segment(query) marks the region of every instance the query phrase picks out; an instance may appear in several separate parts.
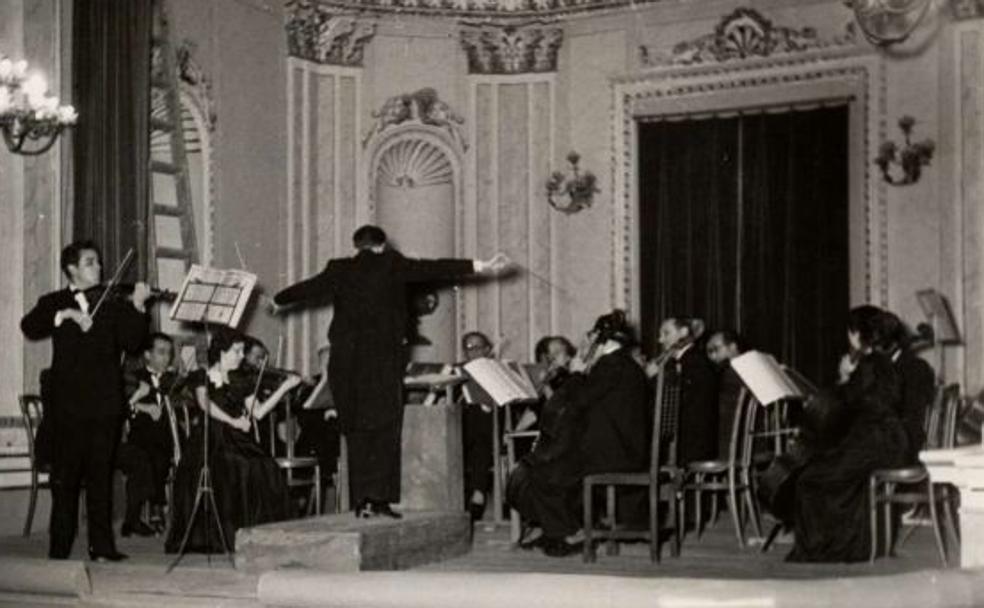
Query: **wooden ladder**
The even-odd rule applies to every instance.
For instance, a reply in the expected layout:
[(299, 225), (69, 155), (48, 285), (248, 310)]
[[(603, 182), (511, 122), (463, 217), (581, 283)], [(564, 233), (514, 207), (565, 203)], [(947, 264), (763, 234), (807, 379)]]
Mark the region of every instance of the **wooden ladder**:
[[(195, 230), (195, 221), (179, 87), (177, 56), (170, 34), (165, 0), (153, 0), (153, 51), (151, 79), (151, 151), (150, 164), (151, 190), (148, 229), (148, 249), (149, 253), (148, 277), (152, 284), (159, 284), (162, 274), (161, 267), (176, 260), (183, 262), (183, 271), (187, 271), (191, 264), (199, 261), (199, 253)], [(177, 288), (168, 284), (160, 286)], [(163, 141), (165, 145), (153, 145)]]

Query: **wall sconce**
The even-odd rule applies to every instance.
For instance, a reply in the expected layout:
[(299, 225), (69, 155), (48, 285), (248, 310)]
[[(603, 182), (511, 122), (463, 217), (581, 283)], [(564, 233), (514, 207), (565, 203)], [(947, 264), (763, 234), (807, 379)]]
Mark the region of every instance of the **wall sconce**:
[(934, 0), (845, 0), (845, 4), (854, 11), (855, 21), (868, 41), (878, 46), (887, 46), (902, 42), (908, 38), (926, 16)]
[(27, 75), (27, 61), (14, 61), (0, 55), (0, 130), (7, 148), (15, 154), (28, 155), (39, 155), (51, 148), (60, 133), (68, 126), (75, 124), (78, 116), (76, 110), (70, 105), (59, 105), (58, 97), (47, 96), (47, 84), (40, 74)]
[[(910, 116), (904, 116), (899, 119), (898, 125), (904, 136), (904, 146), (900, 148), (893, 140), (887, 140), (881, 144), (878, 155), (874, 160), (881, 170), (883, 179), (889, 184), (899, 186), (912, 184), (918, 181), (921, 175), (922, 167), (927, 166), (932, 158), (936, 146), (932, 139), (927, 139), (912, 144), (911, 139), (912, 129), (916, 121)], [(892, 167), (900, 167), (902, 176), (897, 177), (892, 174)]]
[(594, 194), (598, 192), (596, 176), (590, 172), (580, 173), (578, 167), (580, 155), (572, 150), (567, 156), (567, 160), (571, 167), (568, 176), (559, 171), (553, 172), (546, 183), (546, 191), (549, 204), (555, 209), (567, 214), (576, 213), (592, 204)]

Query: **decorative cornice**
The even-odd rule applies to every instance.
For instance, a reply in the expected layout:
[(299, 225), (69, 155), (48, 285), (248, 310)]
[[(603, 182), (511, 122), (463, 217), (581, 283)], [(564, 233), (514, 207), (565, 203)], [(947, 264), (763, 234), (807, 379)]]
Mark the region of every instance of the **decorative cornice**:
[(954, 17), (958, 20), (963, 20), (974, 19), (984, 17), (984, 0), (951, 0), (951, 6)]
[(563, 38), (563, 28), (555, 25), (547, 25), (539, 23), (519, 26), (511, 25), (477, 24), (461, 23), (460, 41), (467, 54), (469, 73), (476, 74), (515, 74), (553, 72), (557, 71), (558, 54)]
[(377, 27), (374, 21), (361, 18), (354, 14), (344, 14), (336, 10), (308, 0), (289, 0), (285, 6), (288, 55), (322, 64), (361, 67), (364, 49), (375, 33)]
[(841, 46), (853, 46), (856, 42), (856, 35), (853, 24), (849, 24), (843, 36), (830, 41), (821, 40), (813, 27), (805, 27), (797, 29), (775, 25), (755, 9), (742, 7), (723, 17), (711, 33), (675, 45), (669, 55), (653, 54), (646, 45), (640, 46), (640, 58), (643, 66), (670, 65), (687, 65), (728, 62), (756, 58), (767, 58), (775, 55), (790, 54)]
[(425, 88), (414, 92), (395, 96), (388, 99), (379, 110), (372, 113), (374, 123), (363, 139), (363, 147), (367, 146), (373, 138), (394, 127), (406, 124), (414, 124), (435, 127), (443, 131), (464, 151), (468, 146), (463, 127), (464, 119), (445, 102), (439, 99), (437, 92), (432, 88)]
[(346, 11), (413, 14), (450, 17), (517, 18), (532, 18), (563, 15), (590, 11), (605, 10), (656, 3), (663, 0), (320, 0), (319, 5)]

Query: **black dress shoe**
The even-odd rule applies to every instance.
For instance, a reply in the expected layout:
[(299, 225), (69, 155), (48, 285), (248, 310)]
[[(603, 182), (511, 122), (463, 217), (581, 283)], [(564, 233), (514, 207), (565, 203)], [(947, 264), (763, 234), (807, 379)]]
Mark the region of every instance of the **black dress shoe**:
[(129, 557), (125, 554), (115, 550), (110, 552), (100, 553), (90, 550), (89, 555), (91, 561), (100, 562), (117, 562), (125, 560)]
[(403, 515), (398, 512), (393, 510), (389, 504), (384, 502), (372, 503), (372, 512), (377, 515), (383, 515), (395, 519), (402, 519)]
[(543, 539), (541, 544), (544, 554), (551, 557), (566, 557), (581, 552), (583, 546), (582, 543), (571, 544), (562, 539)]
[(128, 537), (135, 533), (138, 536), (146, 537), (155, 536), (157, 531), (140, 520), (133, 524), (126, 522), (122, 525), (120, 533), (122, 537)]

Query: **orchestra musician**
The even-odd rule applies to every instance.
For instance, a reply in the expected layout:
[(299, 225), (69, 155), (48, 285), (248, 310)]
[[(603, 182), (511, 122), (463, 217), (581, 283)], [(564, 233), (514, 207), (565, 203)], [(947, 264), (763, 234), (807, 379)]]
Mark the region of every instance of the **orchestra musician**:
[(407, 356), (407, 285), (414, 283), (461, 278), (476, 273), (496, 273), (508, 267), (508, 259), (500, 254), (489, 260), (413, 260), (387, 247), (386, 233), (380, 227), (368, 225), (358, 228), (352, 236), (357, 253), (354, 257), (330, 260), (321, 273), (284, 289), (275, 295), (273, 313), (287, 306), (320, 299), (331, 299), (334, 311), (328, 337), (333, 352), (329, 365), (329, 379), (339, 416), (340, 428), (346, 439), (352, 500), (358, 517), (388, 516), (401, 517), (389, 505), (400, 500), (402, 422), (403, 418), (403, 379)]
[[(167, 503), (166, 486), (172, 465), (176, 466), (180, 458), (181, 444), (176, 416), (170, 402), (170, 395), (178, 386), (178, 375), (170, 368), (173, 358), (173, 340), (166, 334), (155, 332), (148, 337), (143, 354), (141, 367), (126, 374), (126, 391), (130, 410), (125, 443), (128, 449), (124, 452), (122, 447), (119, 459), (127, 476), (127, 509), (121, 533), (124, 537), (133, 533), (146, 536), (164, 530), (164, 509)], [(140, 490), (140, 475), (135, 460), (149, 465), (149, 493), (145, 495)], [(150, 519), (155, 529), (150, 528), (139, 517), (144, 501), (150, 505)]]
[(101, 278), (101, 256), (97, 246), (91, 239), (70, 243), (61, 251), (60, 266), (70, 282), (68, 287), (43, 295), (21, 321), (22, 332), (30, 340), (52, 338), (53, 351), (50, 375), (50, 411), (53, 441), (51, 488), (52, 498), (49, 553), (51, 559), (69, 559), (76, 533), (80, 488), (85, 486), (89, 557), (94, 560), (117, 561), (128, 557), (117, 550), (111, 523), (112, 472), (115, 452), (124, 415), (123, 377), (120, 363), (122, 351), (137, 353), (149, 327), (145, 305), (151, 290), (145, 283), (137, 283), (128, 298), (109, 298), (103, 301), (99, 291)]
[(738, 405), (738, 400), (743, 384), (737, 373), (731, 365), (731, 360), (746, 350), (742, 338), (736, 331), (729, 329), (722, 329), (711, 334), (707, 341), (706, 348), (707, 357), (720, 371), (719, 379), (718, 420), (718, 439), (717, 452), (720, 457), (727, 457), (731, 438), (731, 424)]
[[(491, 486), (491, 470), (493, 466), (493, 436), (494, 422), (492, 416), (498, 414), (494, 400), (470, 377), (462, 388), (462, 399), (466, 405), (462, 413), (462, 427), (465, 494), (469, 512), (473, 522), (483, 519), (486, 503), (486, 498)], [(466, 363), (477, 359), (491, 357), (493, 353), (493, 346), (490, 339), (484, 333), (477, 331), (469, 331), (462, 337), (462, 347)]]
[[(903, 466), (908, 453), (907, 435), (897, 413), (901, 394), (901, 383), (898, 372), (884, 351), (890, 330), (888, 316), (876, 307), (868, 305), (854, 308), (849, 313), (847, 335), (852, 350), (841, 359), (841, 382), (832, 393), (840, 412), (836, 417), (836, 431), (815, 432), (811, 435), (827, 439), (810, 447), (810, 452), (795, 484), (794, 521), (795, 544), (786, 561), (805, 562), (848, 562), (868, 559), (870, 546), (870, 523), (868, 515), (867, 492), (870, 474), (875, 470)], [(807, 411), (819, 406), (813, 403)]]
[[(194, 388), (199, 408), (213, 420), (209, 426), (213, 493), (223, 526), (223, 534), (227, 543), (231, 543), (238, 528), (284, 519), (287, 514), (287, 489), (285, 481), (275, 461), (253, 438), (253, 422), (262, 418), (277, 405), (284, 395), (302, 380), (296, 375), (288, 375), (273, 393), (261, 402), (254, 397), (246, 383), (234, 381), (232, 371), (238, 368), (244, 358), (245, 336), (233, 330), (222, 328), (212, 335), (208, 356), (210, 367), (206, 370), (196, 370), (187, 381)], [(175, 475), (172, 526), (165, 548), (168, 553), (177, 551), (193, 510), (200, 470), (203, 462), (202, 443), (204, 425), (198, 425), (192, 435)], [(188, 550), (205, 552), (222, 551), (219, 535), (212, 529), (213, 521), (208, 518), (196, 518), (187, 545)]]
[(931, 366), (914, 351), (910, 334), (904, 323), (893, 313), (885, 311), (888, 337), (885, 351), (895, 366), (900, 376), (902, 393), (899, 403), (899, 415), (905, 428), (909, 442), (908, 464), (918, 464), (918, 452), (925, 447), (926, 439), (924, 420), (927, 412), (932, 405), (936, 390), (936, 376)]
[(718, 392), (717, 373), (705, 354), (695, 344), (699, 331), (693, 320), (681, 317), (669, 317), (661, 323), (658, 340), (664, 351), (654, 364), (658, 369), (663, 362), (672, 362), (664, 368), (668, 370), (666, 380), (667, 390), (677, 392), (676, 420), (672, 419), (673, 413), (672, 408), (664, 408), (664, 428), (671, 429), (677, 424), (677, 464), (684, 466), (690, 462), (714, 459), (717, 455), (718, 443)]

